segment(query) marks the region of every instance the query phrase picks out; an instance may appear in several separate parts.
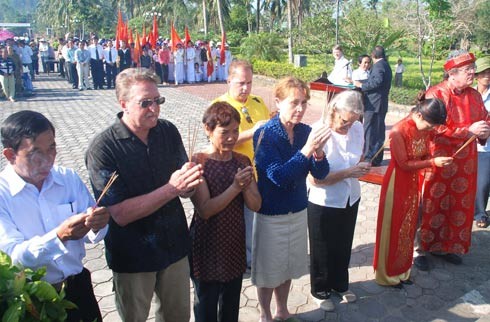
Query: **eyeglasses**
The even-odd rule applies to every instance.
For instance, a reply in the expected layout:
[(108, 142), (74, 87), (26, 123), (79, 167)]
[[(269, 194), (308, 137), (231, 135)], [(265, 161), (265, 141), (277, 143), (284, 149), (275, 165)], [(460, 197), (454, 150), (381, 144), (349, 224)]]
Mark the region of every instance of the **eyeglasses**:
[(248, 111), (247, 107), (243, 106), (241, 109), (241, 110), (244, 115), (247, 122), (252, 124), (253, 122), (253, 121)]
[(476, 69), (476, 65), (474, 64), (470, 65), (466, 66), (468, 67), (462, 68), (458, 68), (459, 71), (464, 72), (467, 74), (475, 71)]
[(137, 103), (143, 108), (147, 108), (154, 104), (155, 102), (157, 105), (161, 105), (165, 103), (165, 97), (156, 97), (158, 98), (142, 100)]

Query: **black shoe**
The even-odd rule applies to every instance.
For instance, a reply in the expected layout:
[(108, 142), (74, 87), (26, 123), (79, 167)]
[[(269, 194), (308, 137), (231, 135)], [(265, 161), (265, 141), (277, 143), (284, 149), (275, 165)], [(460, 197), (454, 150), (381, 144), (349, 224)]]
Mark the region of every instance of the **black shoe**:
[(442, 254), (436, 253), (432, 253), (433, 256), (439, 257), (447, 262), (448, 262), (455, 265), (461, 265), (462, 263), (462, 258), (459, 256), (455, 254), (450, 253)]
[(403, 283), (401, 282), (395, 285), (391, 285), (391, 287), (396, 289), (400, 289), (400, 290), (404, 288)]
[(429, 265), (426, 256), (419, 256), (414, 259), (414, 265), (421, 271), (428, 271), (429, 269)]
[(406, 285), (413, 285), (413, 282), (409, 279), (405, 280), (401, 280), (400, 283)]

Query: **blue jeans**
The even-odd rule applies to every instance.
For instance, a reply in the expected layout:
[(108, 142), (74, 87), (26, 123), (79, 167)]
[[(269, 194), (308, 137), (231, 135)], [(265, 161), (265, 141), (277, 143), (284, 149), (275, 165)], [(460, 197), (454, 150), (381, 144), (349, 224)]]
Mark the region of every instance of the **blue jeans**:
[(486, 211), (490, 190), (490, 152), (478, 152), (478, 166), (477, 183), (477, 187), (475, 203), (475, 212), (474, 219), (477, 220), (481, 219), (484, 216), (486, 216)]

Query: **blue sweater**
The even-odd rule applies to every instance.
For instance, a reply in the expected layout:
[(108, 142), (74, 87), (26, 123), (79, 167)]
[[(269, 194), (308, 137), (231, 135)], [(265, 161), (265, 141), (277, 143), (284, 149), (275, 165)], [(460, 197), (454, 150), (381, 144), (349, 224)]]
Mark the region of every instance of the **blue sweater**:
[[(313, 157), (307, 159), (300, 151), (305, 144), (312, 127), (301, 123), (294, 126), (294, 144), (290, 144), (287, 134), (277, 115), (254, 133), (255, 164), (258, 176), (258, 186), (262, 199), (262, 205), (259, 213), (266, 215), (278, 215), (301, 211), (307, 207), (307, 197), (306, 178), (309, 172), (317, 179), (322, 179), (326, 177), (329, 171), (329, 165), (327, 160), (315, 161)], [(263, 131), (264, 134), (257, 150), (257, 141)]]

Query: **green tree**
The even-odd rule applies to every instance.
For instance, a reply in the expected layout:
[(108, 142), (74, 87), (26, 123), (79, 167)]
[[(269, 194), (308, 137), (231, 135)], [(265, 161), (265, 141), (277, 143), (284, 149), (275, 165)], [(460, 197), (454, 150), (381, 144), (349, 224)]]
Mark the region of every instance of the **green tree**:
[(283, 56), (283, 49), (285, 45), (283, 38), (279, 34), (273, 33), (260, 33), (251, 35), (243, 40), (240, 49), (240, 54), (244, 56), (244, 58), (253, 61), (257, 60), (272, 61), (278, 61), (282, 60)]

